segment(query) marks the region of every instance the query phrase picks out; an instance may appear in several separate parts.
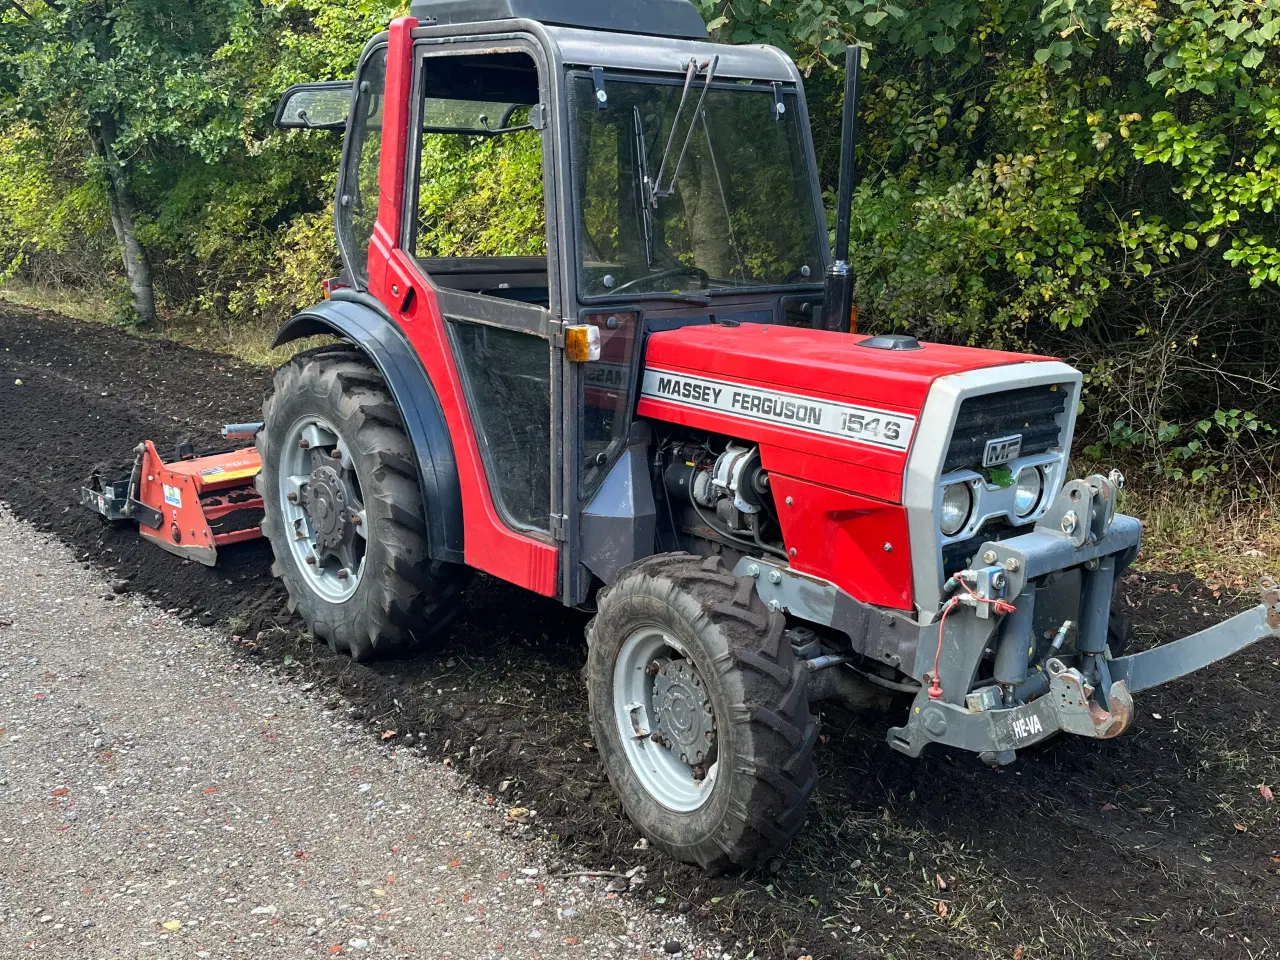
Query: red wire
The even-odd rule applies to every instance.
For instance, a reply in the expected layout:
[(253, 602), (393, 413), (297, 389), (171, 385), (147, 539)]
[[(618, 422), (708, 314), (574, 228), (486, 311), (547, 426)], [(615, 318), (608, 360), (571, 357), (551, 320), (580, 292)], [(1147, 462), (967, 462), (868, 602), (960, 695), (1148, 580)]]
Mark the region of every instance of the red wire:
[[(943, 691), (940, 684), (939, 675), (940, 654), (944, 637), (944, 630), (946, 617), (959, 602), (959, 598), (953, 597), (944, 608), (940, 621), (938, 645), (935, 654), (935, 659), (931, 684), (928, 690), (930, 700), (940, 700), (943, 696)], [(1001, 614), (1007, 614), (1016, 611), (1016, 606), (1001, 599), (991, 600), (980, 597), (968, 586), (963, 579), (956, 578), (956, 582), (977, 602), (991, 603), (996, 613)]]
[(944, 694), (939, 681), (939, 666), (941, 649), (944, 635), (945, 620), (953, 608), (959, 603), (959, 599), (953, 597), (944, 608), (940, 621), (938, 644), (935, 654), (935, 660), (931, 685), (928, 690), (930, 700), (940, 700)]

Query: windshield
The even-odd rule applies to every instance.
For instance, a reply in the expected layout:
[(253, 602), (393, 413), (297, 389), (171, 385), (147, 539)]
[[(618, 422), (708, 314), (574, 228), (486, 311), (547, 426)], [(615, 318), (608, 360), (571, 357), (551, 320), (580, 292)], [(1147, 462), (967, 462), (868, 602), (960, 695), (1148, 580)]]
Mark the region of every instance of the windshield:
[[(592, 76), (575, 77), (575, 189), (580, 230), (581, 284), (584, 298), (671, 293), (693, 294), (718, 289), (820, 283), (823, 269), (823, 244), (794, 90), (757, 84), (715, 83), (706, 91), (707, 73), (701, 70), (686, 93), (683, 78), (661, 81), (608, 76), (602, 104)], [(661, 185), (655, 183), (665, 158)]]

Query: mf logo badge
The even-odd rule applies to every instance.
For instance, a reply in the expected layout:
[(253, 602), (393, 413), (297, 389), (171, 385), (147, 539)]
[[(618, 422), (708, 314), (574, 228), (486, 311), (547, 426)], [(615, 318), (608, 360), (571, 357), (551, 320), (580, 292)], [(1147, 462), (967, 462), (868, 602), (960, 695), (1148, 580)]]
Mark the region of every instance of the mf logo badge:
[(982, 462), (984, 467), (998, 466), (1014, 460), (1021, 454), (1022, 434), (989, 440), (986, 444)]

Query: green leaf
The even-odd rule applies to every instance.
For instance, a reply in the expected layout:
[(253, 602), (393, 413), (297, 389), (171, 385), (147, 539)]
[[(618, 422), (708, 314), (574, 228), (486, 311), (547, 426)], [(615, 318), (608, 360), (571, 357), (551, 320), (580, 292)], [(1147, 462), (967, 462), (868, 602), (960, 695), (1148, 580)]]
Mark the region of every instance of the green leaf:
[(866, 25), (873, 27), (885, 19), (889, 14), (884, 11), (870, 11), (865, 14), (863, 18)]
[(1228, 39), (1234, 41), (1237, 37), (1252, 25), (1248, 23), (1239, 21), (1230, 21), (1220, 25), (1221, 31), (1226, 35)]
[(1006, 467), (994, 467), (989, 470), (990, 482), (995, 486), (1001, 488), (1006, 488), (1012, 486), (1014, 482), (1014, 478), (1010, 469)]
[(1247, 69), (1251, 69), (1255, 68), (1261, 64), (1264, 58), (1264, 50), (1259, 47), (1252, 47), (1241, 59), (1241, 65)]
[(956, 45), (954, 38), (949, 35), (943, 35), (935, 36), (932, 41), (932, 46), (937, 53), (944, 54), (948, 53), (954, 50)]
[(1044, 64), (1052, 55), (1052, 49), (1048, 47), (1040, 48), (1035, 51), (1034, 58), (1037, 63)]

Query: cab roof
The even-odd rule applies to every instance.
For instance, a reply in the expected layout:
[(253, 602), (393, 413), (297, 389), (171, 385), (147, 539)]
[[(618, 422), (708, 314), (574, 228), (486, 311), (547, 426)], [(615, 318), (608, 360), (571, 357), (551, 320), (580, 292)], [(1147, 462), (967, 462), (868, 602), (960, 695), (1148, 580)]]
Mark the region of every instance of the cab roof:
[(709, 36), (704, 22), (690, 0), (630, 0), (620, 3), (597, 0), (413, 0), (409, 12), (422, 26), (449, 25), (516, 19), (530, 20), (550, 25), (663, 37), (706, 40)]

